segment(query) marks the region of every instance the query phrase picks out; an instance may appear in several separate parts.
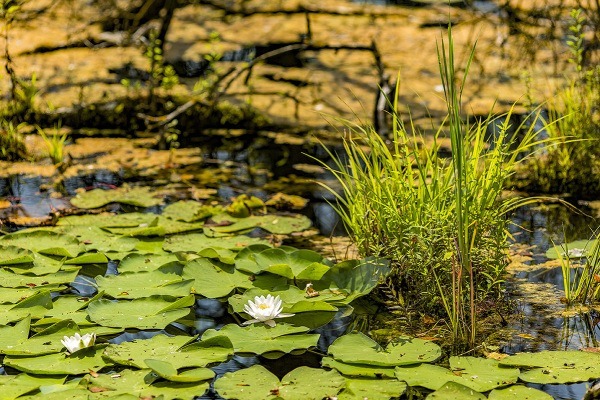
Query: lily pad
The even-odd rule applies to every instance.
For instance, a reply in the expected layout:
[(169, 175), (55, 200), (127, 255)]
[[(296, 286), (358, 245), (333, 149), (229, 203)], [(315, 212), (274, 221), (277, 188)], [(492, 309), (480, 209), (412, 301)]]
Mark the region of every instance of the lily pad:
[(215, 374), (210, 368), (199, 368), (189, 369), (180, 373), (177, 370), (173, 365), (165, 361), (153, 359), (147, 359), (143, 362), (155, 373), (162, 378), (174, 382), (198, 382), (213, 379)]
[(45, 254), (58, 256), (75, 257), (85, 250), (83, 245), (73, 236), (47, 231), (35, 231), (31, 232), (17, 232), (6, 235), (0, 238), (0, 243), (4, 245), (11, 245)]
[(52, 274), (37, 276), (33, 276), (14, 273), (4, 269), (0, 269), (0, 286), (3, 287), (21, 288), (32, 287), (42, 287), (46, 285), (50, 287), (54, 287), (59, 284), (70, 283), (74, 281), (80, 269), (79, 267), (69, 267), (63, 269), (56, 273)]
[(120, 214), (102, 213), (100, 214), (92, 214), (61, 217), (57, 222), (57, 226), (62, 227), (80, 226), (89, 227), (109, 228), (114, 227), (138, 227), (142, 225), (147, 225), (156, 219), (156, 214), (144, 213), (128, 213)]
[(151, 272), (123, 273), (118, 275), (102, 276), (96, 276), (96, 282), (99, 290), (103, 291), (107, 296), (120, 299), (131, 299), (148, 297), (157, 295), (161, 296), (182, 297), (189, 295), (194, 280), (184, 280), (181, 276), (171, 273), (165, 273), (160, 270), (149, 271)]
[(28, 339), (31, 320), (31, 316), (28, 315), (20, 321), (16, 322), (14, 326), (0, 326), (0, 354), (6, 354), (6, 351), (11, 349)]
[(239, 250), (253, 244), (262, 244), (269, 245), (268, 241), (258, 238), (253, 238), (243, 235), (227, 237), (214, 238), (210, 238), (201, 233), (190, 233), (192, 234), (176, 235), (165, 239), (163, 250), (171, 252), (184, 252), (195, 251), (197, 252), (207, 248), (218, 247), (233, 250)]
[(363, 364), (348, 364), (337, 361), (330, 357), (324, 357), (321, 361), (321, 366), (334, 369), (346, 376), (351, 376), (371, 378), (395, 378), (395, 369), (392, 367), (380, 367)]
[(408, 365), (427, 362), (432, 362), (438, 359), (441, 355), (441, 348), (433, 342), (415, 338), (399, 337), (396, 342), (390, 344), (384, 349), (373, 340), (361, 333), (352, 333), (340, 337), (330, 346), (328, 351), (335, 360), (346, 363), (359, 364), (366, 364), (376, 366), (391, 366)]
[(341, 400), (362, 400), (366, 399), (371, 400), (388, 400), (391, 398), (398, 398), (406, 391), (407, 387), (406, 382), (401, 382), (395, 379), (359, 379), (356, 378), (347, 380), (346, 387), (337, 397)]
[(281, 355), (297, 350), (304, 350), (316, 346), (319, 338), (319, 334), (306, 334), (310, 330), (305, 327), (297, 327), (287, 324), (279, 323), (274, 327), (269, 327), (265, 325), (251, 325), (246, 327), (242, 327), (235, 324), (228, 324), (219, 330), (209, 329), (202, 336), (203, 340), (207, 340), (219, 336), (223, 335), (229, 338), (233, 344), (234, 349), (236, 353), (251, 353), (255, 354), (274, 353), (278, 353)]
[(427, 399), (434, 400), (485, 400), (486, 398), (484, 395), (470, 388), (455, 382), (449, 382), (444, 384), (443, 384), (441, 388), (427, 396), (426, 400)]
[(222, 207), (208, 205), (204, 205), (195, 201), (179, 201), (169, 205), (163, 210), (162, 215), (165, 217), (175, 220), (190, 222), (202, 221), (218, 213), (222, 212)]
[(119, 273), (144, 272), (154, 271), (165, 265), (179, 261), (176, 255), (172, 254), (164, 255), (150, 255), (134, 253), (131, 253), (121, 260), (118, 266)]
[(40, 291), (34, 295), (21, 301), (14, 305), (0, 305), (0, 324), (5, 325), (11, 322), (21, 320), (29, 315), (33, 319), (40, 319), (48, 310), (52, 308), (52, 301), (50, 293), (47, 291)]
[(508, 400), (512, 399), (519, 400), (553, 400), (552, 396), (540, 390), (522, 385), (513, 385), (503, 388), (495, 389), (490, 392), (488, 399), (493, 400)]
[(4, 364), (21, 371), (41, 375), (53, 375), (70, 374), (74, 375), (86, 373), (90, 371), (98, 371), (107, 366), (111, 365), (104, 360), (102, 356), (105, 346), (101, 345), (96, 346), (83, 349), (71, 355), (64, 353), (57, 353), (33, 357), (15, 356), (6, 356), (4, 359)]
[(190, 383), (178, 382), (155, 382), (155, 376), (151, 369), (144, 369), (138, 371), (124, 370), (117, 374), (102, 374), (95, 377), (89, 377), (88, 389), (91, 397), (92, 393), (110, 393), (110, 398), (123, 400), (128, 399), (155, 398), (178, 399), (187, 399), (191, 400), (198, 396), (202, 396), (209, 386), (209, 382), (194, 382)]
[(596, 240), (578, 240), (564, 244), (556, 245), (547, 250), (546, 257), (550, 259), (558, 259), (560, 255), (562, 258), (566, 258), (567, 256), (572, 259), (585, 257), (590, 254), (590, 253), (596, 244)]
[(259, 364), (252, 367), (234, 372), (228, 372), (215, 381), (215, 390), (226, 399), (236, 399), (259, 400), (280, 398), (284, 400), (315, 400), (334, 397), (345, 386), (345, 379), (336, 372), (306, 367), (297, 368), (287, 374), (279, 382), (278, 378)]
[(302, 250), (286, 251), (277, 247), (276, 249), (267, 249), (255, 255), (255, 259), (260, 271), (264, 271), (283, 276), (289, 279), (314, 280), (318, 280), (331, 268), (324, 263), (324, 259), (320, 254), (310, 250)]
[(559, 384), (589, 381), (587, 380), (600, 378), (600, 354), (591, 352), (569, 351), (543, 351), (538, 353), (522, 353), (507, 357), (500, 361), (500, 365), (527, 368), (531, 368), (530, 370), (522, 372), (519, 377), (522, 381), (543, 384)]
[(211, 364), (226, 361), (233, 353), (233, 345), (227, 338), (220, 336), (210, 340), (204, 340), (194, 343), (195, 337), (179, 336), (170, 337), (162, 334), (145, 340), (136, 340), (132, 342), (125, 342), (118, 345), (109, 345), (104, 354), (107, 358), (118, 364), (142, 368), (146, 368), (146, 359), (157, 359), (171, 364), (175, 369), (195, 367), (205, 367)]
[(0, 245), (0, 265), (12, 265), (17, 264), (32, 263), (34, 258), (33, 254), (30, 250), (15, 246), (9, 245)]
[(24, 275), (38, 275), (36, 276), (52, 274), (57, 272), (62, 268), (65, 263), (65, 258), (58, 259), (37, 253), (32, 253), (32, 263), (8, 265), (4, 267), (7, 270)]
[(111, 190), (95, 189), (77, 194), (77, 196), (71, 199), (71, 204), (79, 208), (92, 209), (101, 207), (111, 203), (118, 203), (147, 208), (161, 204), (163, 200), (158, 198), (152, 193), (152, 189), (147, 187), (136, 187), (132, 188), (126, 187)]
[(92, 298), (69, 295), (58, 296), (53, 301), (53, 305), (52, 309), (45, 312), (44, 317), (37, 321), (34, 325), (37, 327), (50, 325), (63, 320), (72, 320), (81, 327), (84, 326), (96, 325), (88, 319), (86, 311), (81, 311), (86, 308), (90, 302), (94, 301), (101, 298), (104, 293), (99, 293)]
[[(312, 224), (309, 218), (303, 215), (296, 214), (292, 216), (271, 214), (263, 215), (253, 215), (243, 218), (238, 218), (225, 214), (220, 214), (212, 217), (212, 220), (219, 226), (208, 226), (209, 230), (216, 233), (233, 233), (247, 231), (256, 228), (260, 228), (274, 234), (290, 234), (296, 232), (300, 232), (310, 228)], [(227, 225), (223, 224), (230, 223)]]
[(64, 320), (53, 325), (14, 346), (4, 349), (4, 354), (11, 355), (42, 355), (46, 354), (57, 353), (64, 349), (64, 346), (61, 342), (64, 336), (71, 336), (80, 331), (79, 328), (72, 320)]
[(202, 295), (208, 298), (218, 298), (226, 296), (237, 288), (248, 289), (255, 287), (270, 289), (287, 283), (286, 279), (277, 275), (269, 274), (252, 275), (241, 272), (237, 270), (232, 266), (224, 264), (218, 265), (213, 261), (203, 258), (198, 258), (186, 264), (184, 268), (183, 279), (194, 279), (195, 281), (193, 288), (194, 292)]
[(97, 226), (89, 225), (66, 225), (55, 227), (61, 232), (69, 234), (77, 238), (80, 242), (84, 244), (86, 250), (90, 252), (94, 250), (101, 253), (112, 252), (123, 252), (132, 251), (135, 247), (139, 240), (135, 238), (127, 237), (123, 237), (119, 235), (114, 235)]
[(155, 296), (127, 301), (113, 301), (102, 299), (91, 302), (88, 306), (87, 311), (90, 319), (100, 325), (104, 326), (122, 328), (153, 329), (162, 329), (173, 322), (188, 315), (190, 311), (188, 307), (194, 304), (194, 295), (190, 295), (174, 301), (171, 297)]
[(66, 289), (66, 286), (54, 285), (46, 285), (42, 286), (36, 286), (24, 288), (8, 288), (0, 287), (0, 304), (5, 304), (9, 303), (13, 304), (23, 300), (43, 290), (51, 292), (57, 292)]
[(42, 386), (53, 385), (59, 385), (63, 383), (66, 377), (55, 377), (33, 376), (26, 374), (20, 374), (18, 375), (3, 375), (0, 381), (0, 393), (2, 393), (2, 399), (7, 400), (15, 399), (25, 394), (35, 391)]
[(450, 357), (450, 369), (428, 364), (423, 364), (416, 366), (396, 367), (396, 377), (400, 380), (405, 381), (411, 386), (420, 386), (435, 390), (439, 390), (446, 382), (454, 382), (470, 388), (478, 392), (484, 392), (514, 383), (518, 380), (519, 372), (517, 368), (500, 367), (497, 360), (472, 357)]

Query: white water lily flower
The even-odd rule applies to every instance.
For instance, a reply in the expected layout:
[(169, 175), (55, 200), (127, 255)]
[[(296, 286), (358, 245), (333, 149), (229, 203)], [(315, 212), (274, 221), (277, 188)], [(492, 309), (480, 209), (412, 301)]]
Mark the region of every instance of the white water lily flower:
[(75, 352), (84, 348), (94, 346), (96, 338), (96, 333), (89, 333), (82, 336), (78, 333), (73, 336), (65, 336), (61, 342), (66, 348), (69, 353), (72, 354)]
[(242, 323), (246, 325), (258, 322), (262, 322), (273, 328), (276, 324), (274, 320), (276, 318), (292, 317), (295, 314), (289, 314), (281, 313), (282, 309), (282, 301), (279, 296), (275, 296), (269, 295), (265, 296), (256, 296), (253, 303), (250, 299), (244, 307), (244, 311), (254, 319)]

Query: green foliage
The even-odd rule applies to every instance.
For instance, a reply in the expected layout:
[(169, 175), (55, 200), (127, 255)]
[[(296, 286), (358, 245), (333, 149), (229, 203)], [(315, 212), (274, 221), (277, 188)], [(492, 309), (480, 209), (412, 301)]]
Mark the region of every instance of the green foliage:
[(17, 161), (25, 159), (27, 156), (27, 151), (23, 137), (20, 131), (24, 124), (16, 125), (11, 122), (1, 118), (0, 123), (0, 160), (9, 161)]
[[(508, 221), (505, 214), (524, 202), (518, 199), (501, 199), (502, 189), (516, 167), (538, 142), (532, 123), (515, 127), (517, 133), (511, 134), (510, 113), (500, 117), (490, 117), (473, 123), (463, 122), (460, 111), (465, 76), (458, 87), (454, 67), (452, 35), (449, 29), (448, 50), (443, 43), (439, 55), (442, 79), (446, 93), (449, 133), (452, 143), (452, 161), (439, 156), (439, 138), (444, 135), (445, 123), (439, 127), (432, 144), (420, 147), (418, 143), (424, 139), (412, 129), (410, 134), (397, 113), (393, 113), (393, 136), (390, 144), (370, 127), (350, 126), (351, 134), (344, 137), (344, 148), (348, 159), (331, 154), (336, 162), (333, 167), (325, 166), (341, 184), (342, 194), (335, 193), (338, 203), (335, 207), (346, 225), (362, 256), (378, 256), (391, 260), (392, 272), (390, 281), (399, 294), (399, 302), (429, 314), (439, 314), (440, 310), (445, 311), (454, 338), (474, 341), (476, 316), (474, 312), (477, 302), (498, 293), (506, 265), (507, 233)], [(487, 141), (486, 134), (491, 128), (497, 134), (491, 145)]]
[(585, 46), (584, 26), (586, 21), (580, 10), (573, 10), (571, 14), (572, 19), (567, 40), (571, 55), (570, 61), (575, 67), (575, 75), (566, 78), (566, 84), (556, 97), (548, 101), (549, 117), (545, 129), (556, 144), (547, 148), (545, 154), (530, 161), (523, 170), (524, 179), (516, 184), (534, 191), (549, 193), (567, 193), (582, 198), (596, 198), (600, 192), (600, 183), (597, 178), (600, 173), (600, 147), (598, 143), (600, 136), (600, 66), (584, 66), (583, 54)]
[(54, 132), (48, 135), (43, 128), (37, 127), (38, 133), (42, 138), (45, 144), (47, 149), (48, 155), (52, 160), (54, 164), (58, 164), (62, 162), (64, 158), (64, 150), (65, 146), (68, 136), (67, 131), (60, 135), (58, 127), (54, 127)]

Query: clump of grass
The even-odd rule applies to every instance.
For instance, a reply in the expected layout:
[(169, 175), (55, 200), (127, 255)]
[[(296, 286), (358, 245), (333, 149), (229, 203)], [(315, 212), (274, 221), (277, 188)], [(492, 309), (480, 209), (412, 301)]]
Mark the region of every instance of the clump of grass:
[(580, 198), (596, 198), (600, 193), (600, 181), (596, 178), (600, 173), (600, 147), (597, 142), (600, 138), (600, 66), (586, 67), (583, 62), (585, 20), (580, 10), (571, 11), (572, 21), (567, 43), (571, 52), (570, 62), (575, 66), (575, 75), (567, 80), (567, 84), (556, 97), (548, 102), (550, 119), (546, 129), (549, 136), (554, 139), (555, 144), (549, 147), (543, 156), (532, 160), (524, 170), (526, 177), (524, 181), (530, 190), (547, 193), (569, 193)]
[(559, 249), (557, 249), (557, 254), (561, 269), (566, 304), (570, 305), (578, 303), (585, 304), (600, 300), (600, 237), (587, 243), (590, 247), (586, 254), (585, 260), (582, 265), (574, 263), (567, 244), (564, 245), (564, 253)]
[(53, 128), (53, 133), (47, 134), (43, 128), (37, 127), (38, 133), (42, 138), (45, 144), (47, 149), (48, 155), (51, 159), (55, 165), (61, 163), (63, 160), (65, 155), (64, 150), (68, 136), (67, 131), (61, 134), (58, 127)]
[[(390, 259), (394, 268), (389, 282), (397, 292), (400, 303), (429, 315), (444, 313), (454, 340), (474, 343), (476, 333), (477, 307), (482, 300), (498, 294), (506, 265), (508, 212), (529, 200), (501, 197), (505, 183), (516, 167), (540, 143), (533, 123), (525, 123), (511, 131), (510, 120), (511, 112), (501, 117), (489, 115), (487, 119), (469, 123), (462, 120), (461, 95), (465, 84), (466, 74), (459, 80), (455, 72), (454, 45), (450, 28), (447, 45), (442, 41), (438, 54), (449, 116), (439, 127), (434, 137), (432, 146), (422, 148), (417, 144), (423, 140), (412, 125), (407, 129), (397, 112), (393, 112), (393, 134), (390, 144), (372, 128), (346, 123), (349, 130), (343, 142), (346, 155), (340, 156), (330, 153), (336, 164), (327, 168), (341, 184), (342, 193), (336, 193), (338, 203), (335, 207), (348, 229), (362, 256), (382, 256)], [(452, 146), (452, 157), (449, 161), (438, 154), (439, 138), (450, 135)], [(495, 126), (496, 136), (490, 146), (485, 139), (486, 133), (491, 126)]]
[(13, 122), (5, 120), (0, 120), (0, 159), (7, 161), (17, 161), (25, 159), (27, 156), (27, 151), (23, 136), (20, 131), (22, 125), (15, 125)]

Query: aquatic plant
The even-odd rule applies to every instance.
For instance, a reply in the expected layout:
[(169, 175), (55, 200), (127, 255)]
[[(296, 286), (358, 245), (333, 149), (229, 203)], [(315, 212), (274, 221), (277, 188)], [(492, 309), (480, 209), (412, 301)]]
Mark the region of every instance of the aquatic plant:
[[(446, 315), (453, 339), (474, 341), (476, 330), (476, 307), (478, 302), (499, 292), (506, 263), (505, 256), (507, 245), (507, 212), (532, 200), (500, 197), (506, 182), (518, 164), (523, 162), (543, 140), (538, 140), (533, 121), (537, 117), (533, 113), (528, 120), (516, 128), (510, 125), (512, 111), (499, 117), (491, 114), (485, 119), (471, 123), (462, 119), (461, 96), (466, 80), (466, 73), (459, 82), (455, 72), (454, 45), (449, 27), (447, 47), (443, 41), (439, 50), (440, 70), (448, 107), (448, 118), (438, 129), (431, 144), (420, 146), (424, 139), (411, 124), (410, 132), (396, 110), (392, 113), (393, 127), (391, 145), (372, 128), (346, 123), (350, 131), (344, 138), (345, 156), (330, 154), (335, 161), (335, 166), (325, 166), (341, 184), (342, 193), (338, 193), (331, 187), (323, 185), (335, 194), (338, 202), (335, 206), (362, 255), (381, 256), (392, 260), (393, 272), (390, 282), (398, 296), (398, 302), (428, 314), (439, 314), (440, 304)], [(447, 122), (452, 145), (452, 159), (448, 161), (439, 154), (439, 140), (445, 133)], [(486, 134), (492, 128), (497, 134), (488, 145)]]
[(63, 162), (65, 153), (64, 152), (65, 147), (68, 136), (67, 132), (60, 134), (59, 132), (59, 128), (55, 127), (53, 132), (51, 134), (47, 134), (46, 131), (38, 126), (37, 130), (39, 134), (42, 138), (46, 146), (47, 151), (49, 156), (55, 165)]
[(95, 345), (96, 333), (88, 333), (83, 335), (83, 336), (76, 332), (74, 336), (63, 336), (65, 337), (60, 341), (71, 355), (79, 350)]
[(278, 296), (273, 296), (269, 294), (266, 296), (255, 296), (254, 301), (250, 300), (248, 302), (244, 307), (244, 311), (253, 318), (243, 323), (243, 325), (249, 325), (257, 322), (261, 322), (271, 327), (276, 326), (275, 318), (284, 318), (293, 316), (295, 314), (282, 313), (283, 308), (281, 298)]
[(16, 161), (25, 159), (27, 156), (27, 148), (26, 148), (23, 136), (20, 131), (24, 125), (22, 124), (16, 125), (12, 122), (1, 118), (0, 123), (0, 159), (8, 161)]

